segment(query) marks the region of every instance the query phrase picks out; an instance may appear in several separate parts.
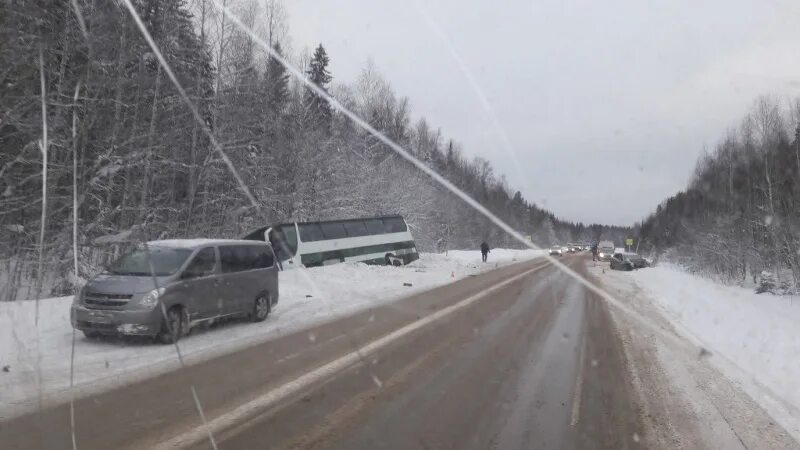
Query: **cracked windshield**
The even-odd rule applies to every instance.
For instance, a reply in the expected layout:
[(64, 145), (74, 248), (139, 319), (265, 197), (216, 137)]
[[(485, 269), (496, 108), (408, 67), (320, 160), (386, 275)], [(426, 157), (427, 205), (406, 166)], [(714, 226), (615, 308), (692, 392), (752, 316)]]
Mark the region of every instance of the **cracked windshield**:
[(499, 449), (800, 449), (800, 3), (792, 0), (507, 1), (445, 0), (0, 0), (0, 449), (342, 449)]

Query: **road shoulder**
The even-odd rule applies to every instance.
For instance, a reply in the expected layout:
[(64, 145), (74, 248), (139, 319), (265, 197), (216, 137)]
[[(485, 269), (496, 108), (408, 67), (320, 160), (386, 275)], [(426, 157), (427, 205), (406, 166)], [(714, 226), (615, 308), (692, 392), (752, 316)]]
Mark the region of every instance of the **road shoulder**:
[[(688, 353), (685, 348), (678, 348), (663, 339), (651, 327), (644, 327), (625, 313), (612, 307), (612, 316), (620, 332), (635, 386), (643, 400), (642, 418), (650, 432), (646, 439), (649, 448), (800, 448), (797, 442), (739, 387), (729, 380), (702, 355)], [(587, 262), (588, 272), (614, 297), (662, 332), (678, 336), (677, 332), (655, 305), (625, 272), (610, 271), (606, 264)]]

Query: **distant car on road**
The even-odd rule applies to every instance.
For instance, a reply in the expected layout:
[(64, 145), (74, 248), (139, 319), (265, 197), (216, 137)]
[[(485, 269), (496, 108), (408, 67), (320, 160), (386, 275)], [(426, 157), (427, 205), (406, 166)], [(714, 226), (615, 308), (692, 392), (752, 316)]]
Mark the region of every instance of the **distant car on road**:
[(606, 241), (601, 241), (597, 244), (598, 248), (598, 256), (601, 261), (610, 261), (615, 252), (615, 247), (613, 241), (604, 240)]
[(188, 333), (193, 326), (228, 317), (246, 317), (256, 322), (265, 320), (278, 301), (278, 273), (272, 248), (268, 243), (242, 240), (179, 239), (150, 242), (122, 256), (103, 273), (88, 281), (75, 298), (71, 310), (71, 324), (91, 339), (100, 335), (139, 335), (152, 336), (164, 343), (173, 343)]
[(642, 257), (635, 253), (629, 253), (617, 252), (612, 257), (610, 261), (610, 268), (614, 270), (628, 270), (626, 271), (647, 267), (648, 265), (647, 261)]
[(563, 256), (563, 249), (561, 246), (555, 245), (550, 248), (549, 255), (554, 256)]

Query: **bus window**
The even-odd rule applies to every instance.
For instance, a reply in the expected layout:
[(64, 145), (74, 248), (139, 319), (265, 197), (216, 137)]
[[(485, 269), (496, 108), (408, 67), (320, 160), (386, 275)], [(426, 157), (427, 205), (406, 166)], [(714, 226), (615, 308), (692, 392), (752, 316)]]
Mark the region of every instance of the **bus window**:
[(407, 231), (406, 225), (402, 218), (396, 217), (388, 218), (383, 219), (385, 227), (385, 232), (388, 233), (404, 232)]
[(355, 237), (364, 236), (368, 234), (366, 227), (363, 221), (359, 220), (352, 220), (343, 222), (344, 227), (347, 233), (347, 237)]
[(339, 239), (347, 237), (347, 234), (343, 225), (341, 222), (325, 222), (320, 224), (324, 238), (325, 240), (332, 239)]
[(298, 224), (299, 228), (300, 236), (300, 240), (304, 242), (310, 242), (324, 240), (324, 236), (318, 224), (314, 223), (306, 223), (304, 224)]
[(385, 233), (383, 223), (381, 219), (368, 219), (363, 221), (366, 227), (368, 234), (372, 235), (381, 234)]

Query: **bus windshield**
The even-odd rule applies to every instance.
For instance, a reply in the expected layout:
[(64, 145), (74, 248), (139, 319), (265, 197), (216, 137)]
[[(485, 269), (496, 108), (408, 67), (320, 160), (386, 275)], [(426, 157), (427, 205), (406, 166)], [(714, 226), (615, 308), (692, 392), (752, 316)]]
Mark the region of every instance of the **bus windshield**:
[(297, 250), (297, 232), (294, 224), (284, 225), (275, 227), (270, 233), (270, 242), (279, 261), (285, 261), (293, 257)]

